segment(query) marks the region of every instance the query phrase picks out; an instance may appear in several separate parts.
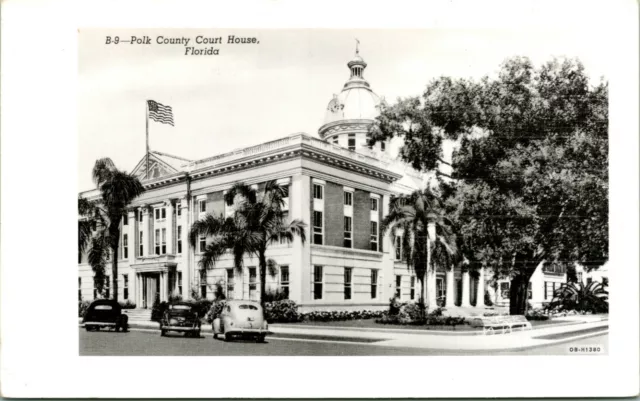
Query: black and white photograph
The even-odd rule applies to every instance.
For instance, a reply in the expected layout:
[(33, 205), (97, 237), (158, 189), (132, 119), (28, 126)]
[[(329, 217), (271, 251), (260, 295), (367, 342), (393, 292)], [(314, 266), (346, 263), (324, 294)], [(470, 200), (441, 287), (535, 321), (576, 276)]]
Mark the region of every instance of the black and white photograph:
[[(572, 382), (590, 368), (613, 373), (614, 361), (637, 358), (637, 262), (637, 123), (624, 126), (637, 110), (637, 88), (621, 90), (623, 60), (613, 42), (638, 23), (616, 26), (610, 18), (625, 7), (574, 9), (571, 0), (560, 6), (482, 7), (464, 2), (422, 7), (410, 2), (387, 12), (381, 3), (346, 2), (344, 11), (335, 3), (311, 3), (318, 14), (301, 12), (297, 6), (256, 1), (246, 20), (239, 9), (216, 2), (181, 20), (158, 2), (159, 16), (120, 15), (121, 20), (93, 17), (64, 31), (67, 42), (50, 42), (53, 58), (72, 55), (63, 78), (72, 84), (60, 93), (53, 79), (47, 97), (18, 97), (32, 112), (6, 120), (26, 151), (29, 143), (60, 162), (38, 161), (38, 179), (24, 179), (19, 188), (4, 177), (14, 159), (3, 152), (3, 213), (11, 223), (23, 214), (27, 220), (2, 233), (31, 243), (20, 253), (4, 242), (3, 295), (3, 316), (11, 299), (33, 298), (31, 307), (13, 302), (7, 319), (13, 333), (3, 332), (3, 353), (14, 340), (17, 347), (5, 357), (17, 362), (18, 349), (30, 349), (47, 362), (35, 368), (32, 381), (7, 370), (9, 395), (108, 397), (410, 397), (607, 395), (606, 383)], [(21, 93), (9, 78), (50, 68), (41, 56), (38, 63), (3, 70), (4, 93)], [(24, 322), (48, 338), (36, 342), (15, 332)], [(68, 386), (53, 367), (61, 359), (76, 376)], [(562, 372), (570, 386), (545, 385), (553, 371)], [(318, 380), (322, 388), (288, 385)], [(12, 265), (18, 262), (34, 271), (16, 273)], [(632, 395), (634, 387), (617, 386), (616, 392)], [(14, 209), (18, 197), (33, 206)], [(23, 372), (29, 366), (23, 361), (10, 365)], [(32, 140), (21, 124), (34, 125)], [(43, 289), (23, 292), (31, 281)], [(617, 379), (637, 384), (626, 372)], [(206, 9), (216, 23), (203, 23)], [(141, 15), (155, 7), (133, 7)], [(260, 19), (258, 7), (274, 19)], [(4, 100), (3, 114), (15, 105)], [(600, 15), (604, 25), (591, 25)], [(62, 115), (69, 124), (55, 124)]]
[(472, 355), (481, 354), (564, 355), (606, 354), (608, 349), (609, 276), (608, 195), (608, 81), (598, 42), (583, 47), (579, 36), (539, 32), (535, 45), (523, 46), (528, 36), (499, 32), (443, 30), (100, 30), (79, 32), (79, 188), (78, 252), (79, 355)]

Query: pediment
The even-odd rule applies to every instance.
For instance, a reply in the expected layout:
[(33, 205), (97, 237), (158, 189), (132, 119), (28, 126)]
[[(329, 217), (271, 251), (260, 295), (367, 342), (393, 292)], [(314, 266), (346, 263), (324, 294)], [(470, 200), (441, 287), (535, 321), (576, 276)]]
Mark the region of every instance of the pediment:
[(167, 163), (163, 161), (152, 153), (148, 157), (149, 173), (147, 176), (147, 157), (145, 156), (142, 158), (134, 170), (132, 174), (137, 177), (141, 181), (148, 179), (151, 180), (174, 174), (178, 172), (178, 170), (174, 168)]

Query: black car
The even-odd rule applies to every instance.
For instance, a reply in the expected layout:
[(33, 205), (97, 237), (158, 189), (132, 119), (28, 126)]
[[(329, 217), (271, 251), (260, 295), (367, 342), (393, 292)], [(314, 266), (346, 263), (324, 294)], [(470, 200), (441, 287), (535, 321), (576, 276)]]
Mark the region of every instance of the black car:
[(128, 316), (122, 313), (122, 308), (116, 301), (107, 299), (101, 299), (91, 303), (86, 312), (82, 321), (87, 331), (99, 330), (102, 328), (113, 328), (117, 331), (128, 331)]
[(165, 336), (168, 331), (184, 332), (186, 336), (200, 337), (201, 327), (201, 322), (194, 304), (189, 302), (179, 301), (169, 304), (160, 321), (161, 336)]

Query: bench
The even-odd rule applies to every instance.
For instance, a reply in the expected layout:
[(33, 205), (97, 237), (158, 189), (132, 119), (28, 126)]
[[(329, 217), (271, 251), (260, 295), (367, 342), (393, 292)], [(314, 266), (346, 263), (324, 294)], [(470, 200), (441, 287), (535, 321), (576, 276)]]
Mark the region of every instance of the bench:
[(501, 333), (504, 334), (513, 332), (513, 330), (530, 330), (532, 327), (524, 315), (506, 315), (503, 316), (479, 317), (472, 319), (470, 323), (472, 327), (483, 327), (483, 334), (488, 335)]

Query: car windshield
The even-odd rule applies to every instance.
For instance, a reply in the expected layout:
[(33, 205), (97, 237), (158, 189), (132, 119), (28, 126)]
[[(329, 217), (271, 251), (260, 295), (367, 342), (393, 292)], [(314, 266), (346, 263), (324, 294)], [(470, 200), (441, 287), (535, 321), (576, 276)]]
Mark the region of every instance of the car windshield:
[(171, 304), (170, 309), (175, 310), (190, 310), (191, 308), (190, 306), (186, 305), (172, 305)]
[(95, 310), (111, 310), (113, 309), (112, 306), (108, 305), (97, 305), (96, 307), (95, 305)]
[(239, 309), (259, 310), (258, 309), (255, 305), (241, 304), (240, 306), (239, 304)]

